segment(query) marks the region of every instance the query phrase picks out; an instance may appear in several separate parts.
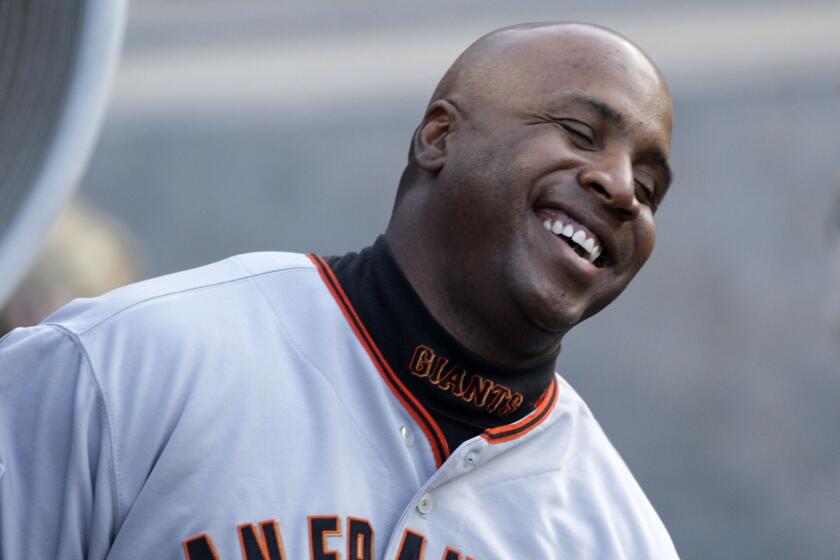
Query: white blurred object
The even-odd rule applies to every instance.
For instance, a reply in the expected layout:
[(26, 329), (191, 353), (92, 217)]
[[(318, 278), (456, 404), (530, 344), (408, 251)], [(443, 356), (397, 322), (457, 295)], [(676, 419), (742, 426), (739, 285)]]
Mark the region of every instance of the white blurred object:
[(13, 0), (0, 4), (0, 306), (5, 301), (35, 259), (52, 223), (79, 181), (92, 150), (104, 111), (122, 40), (126, 11), (125, 0), (65, 0), (58, 2), (43, 0)]

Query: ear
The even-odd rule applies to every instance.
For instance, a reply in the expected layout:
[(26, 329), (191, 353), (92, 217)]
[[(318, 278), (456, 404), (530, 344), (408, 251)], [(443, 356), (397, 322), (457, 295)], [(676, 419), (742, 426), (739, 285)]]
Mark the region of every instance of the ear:
[(438, 172), (443, 166), (452, 143), (451, 134), (454, 130), (457, 116), (457, 110), (453, 104), (445, 100), (437, 100), (429, 106), (422, 122), (415, 132), (413, 139), (413, 154), (418, 166), (423, 169), (430, 172)]

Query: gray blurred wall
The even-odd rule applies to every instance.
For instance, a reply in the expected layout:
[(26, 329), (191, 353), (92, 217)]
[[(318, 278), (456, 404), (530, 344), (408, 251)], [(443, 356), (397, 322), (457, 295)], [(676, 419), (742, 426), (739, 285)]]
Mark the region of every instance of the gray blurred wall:
[[(459, 52), (482, 33), (513, 22), (548, 19), (583, 20), (607, 25), (633, 38), (657, 60), (670, 81), (677, 106), (673, 158), (677, 179), (657, 217), (659, 236), (655, 255), (623, 297), (567, 337), (557, 368), (582, 393), (662, 516), (684, 558), (840, 558), (839, 340), (829, 333), (820, 311), (827, 288), (827, 215), (840, 181), (840, 3), (764, 2), (612, 2), (591, 4), (543, 1), (312, 2), (139, 1), (132, 4), (125, 53), (105, 131), (81, 190), (85, 198), (122, 219), (141, 245), (147, 277), (255, 250), (308, 250), (332, 255), (369, 244), (385, 227), (411, 134), (437, 79)], [(601, 351), (605, 340), (621, 342), (618, 354)]]

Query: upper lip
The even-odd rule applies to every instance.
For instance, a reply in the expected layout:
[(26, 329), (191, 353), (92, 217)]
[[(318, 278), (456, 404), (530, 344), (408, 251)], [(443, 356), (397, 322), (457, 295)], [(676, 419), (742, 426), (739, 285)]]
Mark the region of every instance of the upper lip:
[(544, 200), (537, 203), (535, 209), (551, 209), (560, 211), (564, 213), (587, 228), (595, 234), (605, 250), (607, 259), (610, 264), (615, 264), (617, 253), (616, 243), (613, 234), (613, 228), (597, 217), (594, 212), (582, 212), (558, 201)]

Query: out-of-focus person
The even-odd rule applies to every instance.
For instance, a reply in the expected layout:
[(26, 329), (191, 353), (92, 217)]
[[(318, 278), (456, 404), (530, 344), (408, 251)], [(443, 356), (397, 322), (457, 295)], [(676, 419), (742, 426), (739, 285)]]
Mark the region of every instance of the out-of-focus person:
[(61, 306), (76, 298), (97, 296), (138, 279), (137, 251), (128, 233), (113, 219), (79, 199), (75, 199), (66, 208), (53, 228), (35, 264), (0, 312), (0, 336), (17, 327), (35, 325)]

